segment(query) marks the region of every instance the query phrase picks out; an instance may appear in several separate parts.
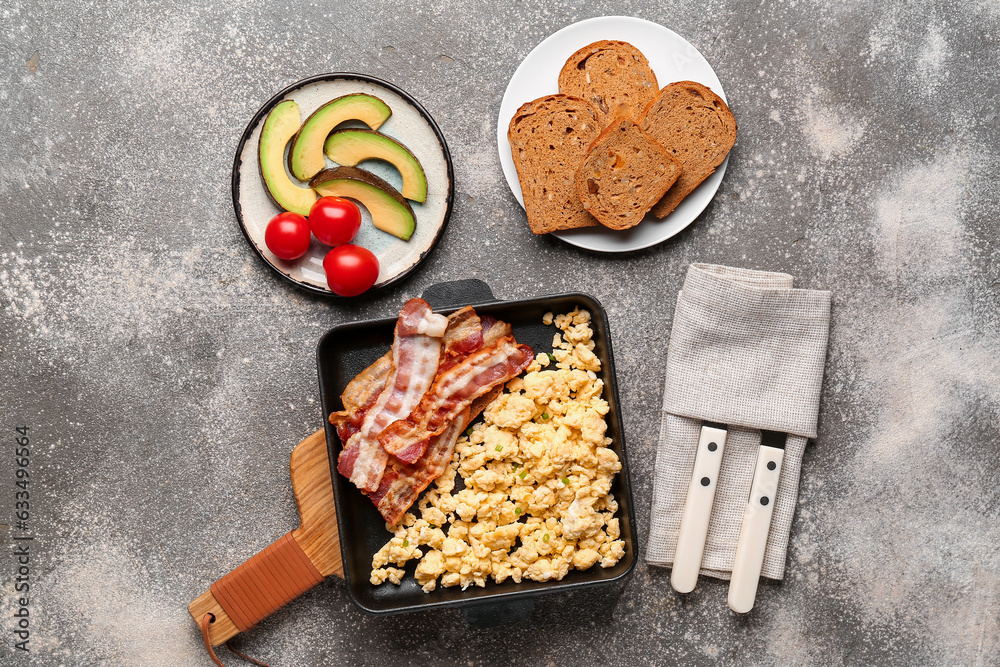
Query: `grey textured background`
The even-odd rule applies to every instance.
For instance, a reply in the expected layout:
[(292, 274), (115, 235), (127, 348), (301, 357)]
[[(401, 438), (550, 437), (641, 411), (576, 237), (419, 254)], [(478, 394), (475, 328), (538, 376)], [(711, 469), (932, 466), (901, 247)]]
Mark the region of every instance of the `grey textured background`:
[[(726, 610), (726, 584), (708, 580), (683, 599), (669, 589), (669, 572), (639, 564), (622, 592), (542, 598), (530, 621), (498, 629), (469, 629), (455, 610), (376, 619), (354, 609), (339, 581), (329, 580), (238, 641), (242, 649), (275, 665), (400, 664), (498, 664), (995, 665), (1000, 663), (1000, 449), (1000, 232), (997, 52), (1000, 6), (995, 0), (962, 3), (777, 1), (482, 3), (457, 0), (402, 10), (393, 3), (18, 2), (0, 6), (0, 434), (0, 517), (13, 516), (13, 427), (27, 423), (33, 442), (32, 513), (36, 535), (30, 660), (12, 653), (11, 558), (4, 554), (1, 663), (19, 665), (209, 665), (185, 606), (212, 581), (297, 524), (286, 464), (291, 446), (320, 426), (313, 345), (336, 322), (392, 314), (405, 298), (440, 280), (480, 277), (505, 299), (581, 289), (601, 299), (611, 315), (640, 531), (644, 543), (666, 343), (676, 294), (688, 263), (704, 261), (791, 272), (802, 286), (834, 290), (834, 313), (819, 436), (807, 451), (784, 583), (763, 586), (756, 611), (743, 619)], [(501, 95), (518, 62), (544, 37), (573, 21), (603, 14), (636, 15), (670, 27), (698, 46), (723, 80), (741, 131), (722, 189), (701, 218), (673, 241), (628, 256), (598, 256), (531, 233), (501, 176), (493, 132)], [(250, 252), (234, 222), (228, 187), (233, 150), (247, 120), (273, 92), (305, 76), (338, 69), (370, 73), (404, 86), (433, 113), (450, 143), (456, 167), (457, 201), (449, 229), (429, 261), (397, 289), (344, 305), (304, 295), (283, 284)], [(12, 530), (0, 533), (7, 555)]]

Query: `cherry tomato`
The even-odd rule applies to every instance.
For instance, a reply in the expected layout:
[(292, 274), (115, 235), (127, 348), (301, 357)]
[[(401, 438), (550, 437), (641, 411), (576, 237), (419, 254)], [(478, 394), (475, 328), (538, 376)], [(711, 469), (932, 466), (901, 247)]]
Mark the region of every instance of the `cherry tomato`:
[(359, 230), (361, 222), (361, 216), (357, 205), (347, 199), (331, 196), (325, 196), (316, 200), (311, 209), (308, 219), (313, 234), (321, 243), (332, 246), (336, 246), (348, 243), (353, 240)]
[(308, 250), (311, 241), (309, 225), (305, 217), (291, 212), (284, 212), (275, 216), (268, 224), (265, 231), (265, 244), (272, 253), (283, 260), (293, 260), (302, 257)]
[(335, 247), (328, 252), (324, 259), (323, 264), (326, 273), (328, 285), (333, 292), (341, 296), (355, 296), (368, 290), (377, 280), (379, 273), (379, 263), (377, 257), (370, 251), (365, 248), (351, 244), (346, 244)]

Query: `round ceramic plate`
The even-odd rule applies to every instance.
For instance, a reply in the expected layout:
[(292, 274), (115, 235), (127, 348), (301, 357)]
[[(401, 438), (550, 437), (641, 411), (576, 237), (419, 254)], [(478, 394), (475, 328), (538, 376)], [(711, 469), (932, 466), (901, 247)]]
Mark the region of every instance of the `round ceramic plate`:
[[(289, 99), (298, 103), (302, 121), (327, 101), (352, 93), (366, 93), (381, 98), (390, 108), (393, 114), (378, 130), (404, 144), (418, 158), (425, 172), (429, 187), (425, 203), (409, 202), (416, 217), (416, 228), (408, 242), (373, 227), (369, 212), (361, 204), (362, 226), (353, 243), (371, 250), (379, 258), (380, 272), (374, 290), (404, 279), (430, 252), (440, 237), (449, 218), (453, 196), (453, 169), (450, 154), (441, 131), (428, 113), (415, 99), (394, 85), (373, 77), (351, 73), (333, 73), (315, 76), (292, 85), (276, 94), (253, 117), (243, 134), (237, 149), (233, 172), (232, 191), (237, 220), (244, 234), (257, 254), (283, 278), (309, 291), (334, 296), (327, 284), (322, 261), (329, 248), (313, 238), (309, 250), (302, 258), (292, 261), (280, 260), (269, 251), (264, 242), (265, 225), (281, 210), (271, 199), (260, 176), (258, 153), (259, 136), (266, 116), (279, 102)], [(378, 160), (367, 160), (357, 166), (382, 178), (399, 191), (402, 186), (401, 175), (392, 165)], [(349, 122), (338, 127), (367, 127), (361, 122)]]
[[(523, 208), (523, 199), (507, 136), (510, 120), (521, 105), (537, 98), (558, 92), (558, 74), (568, 58), (580, 48), (599, 40), (620, 40), (630, 42), (646, 56), (661, 87), (673, 82), (687, 80), (702, 83), (725, 100), (726, 96), (721, 83), (710, 65), (695, 47), (674, 32), (660, 25), (638, 18), (616, 16), (588, 19), (562, 29), (547, 38), (531, 51), (516, 70), (505, 92), (498, 115), (497, 136), (500, 161), (511, 191)], [(639, 225), (627, 230), (615, 231), (602, 226), (552, 232), (557, 237), (569, 243), (589, 250), (609, 252), (625, 252), (649, 247), (672, 237), (693, 222), (714, 197), (728, 165), (728, 157), (714, 173), (682, 201), (678, 207), (661, 221), (649, 214)]]

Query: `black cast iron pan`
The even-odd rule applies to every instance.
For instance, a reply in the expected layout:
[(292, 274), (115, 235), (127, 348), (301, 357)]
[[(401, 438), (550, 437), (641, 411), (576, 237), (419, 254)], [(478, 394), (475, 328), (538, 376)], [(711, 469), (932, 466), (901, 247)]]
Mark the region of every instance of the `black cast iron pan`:
[(486, 588), (440, 588), (425, 594), (413, 578), (414, 562), (409, 563), (401, 587), (388, 583), (376, 587), (369, 583), (372, 557), (392, 535), (386, 531), (384, 520), (370, 501), (335, 470), (341, 447), (335, 428), (328, 421), (329, 414), (342, 408), (339, 397), (347, 383), (390, 348), (396, 317), (338, 325), (320, 340), (317, 350), (319, 378), (346, 583), (350, 598), (364, 610), (377, 615), (447, 607), (466, 607), (466, 618), (477, 624), (494, 624), (530, 614), (534, 596), (620, 582), (631, 572), (636, 560), (635, 521), (608, 321), (605, 310), (595, 298), (581, 293), (568, 293), (514, 301), (497, 301), (486, 283), (472, 279), (434, 285), (422, 295), (436, 311), (446, 314), (464, 305), (473, 305), (479, 315), (490, 315), (511, 324), (517, 342), (530, 345), (537, 353), (550, 351), (555, 328), (541, 324), (544, 312), (563, 313), (579, 306), (591, 311), (596, 354), (601, 360), (606, 399), (610, 406), (607, 434), (623, 466), (611, 489), (619, 505), (618, 514), (626, 554), (614, 567), (603, 569), (597, 565), (586, 571), (571, 571), (562, 581), (487, 583)]

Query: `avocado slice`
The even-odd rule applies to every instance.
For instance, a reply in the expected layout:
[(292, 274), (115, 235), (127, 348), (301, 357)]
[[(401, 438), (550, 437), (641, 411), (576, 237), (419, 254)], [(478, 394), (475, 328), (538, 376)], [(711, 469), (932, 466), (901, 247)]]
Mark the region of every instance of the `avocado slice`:
[(313, 178), (310, 184), (320, 196), (338, 196), (356, 200), (365, 206), (371, 215), (375, 227), (408, 242), (416, 226), (415, 215), (406, 199), (388, 183), (373, 174), (358, 168), (348, 165), (322, 171)]
[(380, 99), (369, 94), (355, 93), (337, 98), (325, 104), (318, 109), (304, 122), (293, 140), (292, 147), (288, 157), (290, 170), (295, 177), (304, 181), (308, 180), (327, 166), (323, 155), (323, 144), (330, 132), (340, 123), (350, 120), (359, 120), (373, 129), (380, 127), (391, 115), (391, 109)]
[(326, 140), (324, 150), (327, 156), (336, 163), (346, 166), (356, 166), (359, 162), (370, 159), (379, 159), (390, 163), (400, 172), (403, 182), (401, 193), (403, 197), (422, 203), (426, 200), (427, 182), (423, 169), (416, 157), (405, 146), (393, 139), (374, 130), (356, 129), (346, 129), (333, 132)]
[(300, 112), (297, 103), (291, 100), (285, 100), (278, 104), (269, 112), (261, 131), (258, 148), (259, 168), (261, 176), (269, 195), (279, 207), (288, 211), (308, 216), (312, 205), (318, 196), (312, 189), (298, 186), (289, 177), (285, 169), (284, 151), (287, 144), (300, 128)]

